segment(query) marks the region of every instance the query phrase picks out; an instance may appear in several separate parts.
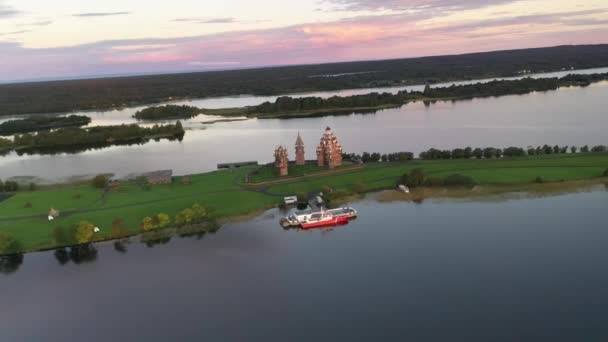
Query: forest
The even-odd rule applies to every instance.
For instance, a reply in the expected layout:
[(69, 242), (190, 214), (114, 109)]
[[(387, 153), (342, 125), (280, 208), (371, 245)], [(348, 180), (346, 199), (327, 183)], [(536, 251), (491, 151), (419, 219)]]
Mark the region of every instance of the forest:
[(309, 65), (191, 73), (59, 81), (20, 83), (0, 85), (0, 115), (69, 112), (81, 110), (104, 110), (170, 101), (181, 99), (202, 98), (248, 94), (255, 95), (273, 95), (306, 92), (375, 87), (398, 86), (513, 76), (531, 73), (602, 67), (608, 66), (608, 45), (579, 45), (466, 54), (461, 55)]
[(155, 125), (152, 127), (142, 127), (135, 125), (102, 126), (89, 128), (63, 128), (52, 131), (44, 131), (34, 134), (28, 133), (15, 135), (12, 148), (21, 151), (48, 149), (58, 149), (61, 151), (65, 147), (68, 151), (70, 147), (84, 148), (90, 146), (107, 146), (121, 144), (131, 142), (144, 142), (150, 139), (159, 139), (163, 138), (174, 139), (180, 139), (184, 136), (185, 132), (179, 120), (175, 125)]
[(171, 119), (189, 119), (196, 116), (201, 113), (201, 109), (196, 107), (184, 105), (167, 105), (163, 106), (151, 107), (141, 110), (137, 111), (133, 117), (139, 120), (148, 120)]
[(448, 87), (431, 87), (427, 85), (423, 91), (401, 91), (395, 94), (389, 93), (374, 93), (363, 95), (356, 95), (345, 97), (334, 96), (326, 99), (319, 97), (305, 97), (301, 98), (279, 97), (274, 103), (266, 102), (260, 105), (247, 108), (247, 112), (253, 116), (264, 116), (265, 114), (284, 113), (288, 116), (290, 112), (301, 112), (327, 109), (362, 108), (381, 108), (399, 106), (411, 101), (422, 100), (449, 100), (468, 99), (480, 97), (526, 94), (531, 92), (555, 90), (561, 87), (580, 86), (587, 86), (594, 82), (608, 80), (608, 73), (601, 74), (579, 75), (570, 75), (560, 78), (526, 78), (515, 80), (497, 80), (485, 83), (480, 83), (460, 85), (452, 85)]
[(55, 117), (39, 116), (15, 120), (10, 120), (0, 124), (0, 136), (8, 136), (20, 133), (27, 133), (60, 128), (69, 127), (79, 127), (88, 125), (92, 120), (87, 116), (71, 115), (70, 116), (60, 117)]

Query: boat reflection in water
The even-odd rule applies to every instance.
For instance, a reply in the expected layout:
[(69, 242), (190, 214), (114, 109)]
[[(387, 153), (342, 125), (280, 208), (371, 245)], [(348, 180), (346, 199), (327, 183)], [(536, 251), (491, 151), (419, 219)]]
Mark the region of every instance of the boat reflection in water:
[(349, 220), (357, 217), (357, 211), (350, 207), (345, 207), (336, 209), (313, 211), (312, 210), (297, 212), (281, 219), (280, 222), (281, 226), (286, 229), (291, 228), (311, 229), (348, 224)]

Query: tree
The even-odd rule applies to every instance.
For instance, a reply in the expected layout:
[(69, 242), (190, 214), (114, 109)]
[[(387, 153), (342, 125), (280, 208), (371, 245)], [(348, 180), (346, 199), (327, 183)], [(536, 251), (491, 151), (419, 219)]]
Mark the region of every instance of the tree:
[(469, 159), (472, 158), (473, 154), (473, 149), (470, 147), (466, 147), (464, 150), (464, 157), (465, 159)]
[(141, 226), (144, 231), (148, 231), (152, 230), (156, 228), (153, 218), (149, 217), (144, 217), (146, 218), (143, 218)]
[(570, 149), (570, 150), (572, 154), (576, 154), (578, 150), (579, 149), (575, 146), (571, 146)]
[(19, 243), (15, 238), (10, 235), (6, 233), (0, 232), (0, 255), (5, 254), (12, 254), (18, 252), (19, 246), (20, 248)]
[(555, 154), (559, 154), (561, 150), (559, 146), (557, 145), (556, 144), (553, 148), (553, 153)]
[(483, 150), (479, 148), (475, 148), (472, 153), (475, 158), (479, 159), (483, 158), (484, 152), (483, 154)]
[(158, 226), (159, 228), (163, 228), (167, 227), (170, 223), (170, 216), (164, 213), (161, 213), (157, 215)]
[(603, 175), (604, 177), (608, 177), (608, 168), (604, 171)]
[(17, 182), (13, 181), (6, 181), (4, 184), (4, 191), (7, 192), (17, 192), (19, 189), (19, 185)]
[(601, 145), (597, 145), (599, 146), (594, 146), (591, 150), (591, 152), (606, 152), (607, 148), (608, 147)]
[(108, 178), (104, 175), (98, 175), (94, 177), (92, 181), (93, 186), (98, 189), (103, 189), (107, 186), (108, 182)]
[(454, 149), (451, 153), (451, 157), (454, 159), (464, 159), (465, 157), (465, 150), (460, 148), (456, 148), (458, 149)]
[(4, 184), (0, 178), (0, 192), (3, 192), (4, 190)]
[[(532, 147), (528, 147), (527, 152), (527, 153), (529, 156), (533, 156), (536, 155), (536, 149)], [(506, 150), (505, 152), (505, 157), (506, 155)]]
[(489, 159), (490, 159), (496, 156), (496, 149), (491, 147), (488, 147), (483, 150), (483, 154), (484, 158)]
[(94, 226), (92, 223), (85, 221), (80, 221), (76, 227), (76, 233), (75, 235), (77, 243), (82, 244), (88, 243), (92, 241), (93, 236), (94, 232)]
[(54, 228), (53, 233), (53, 239), (57, 245), (64, 245), (69, 243), (68, 238), (62, 226), (58, 226)]
[(588, 145), (584, 145), (586, 146), (581, 147), (581, 153), (587, 153), (589, 152), (589, 148)]
[(543, 147), (544, 154), (552, 154), (553, 150), (550, 146), (545, 144)]

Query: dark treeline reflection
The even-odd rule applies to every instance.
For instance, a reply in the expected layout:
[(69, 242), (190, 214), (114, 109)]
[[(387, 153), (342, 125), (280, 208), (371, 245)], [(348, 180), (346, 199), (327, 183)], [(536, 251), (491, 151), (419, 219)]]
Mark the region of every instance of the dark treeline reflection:
[[(144, 233), (139, 236), (139, 242), (150, 248), (160, 245), (167, 245), (174, 237), (185, 238), (195, 238), (200, 241), (206, 234), (213, 234), (220, 230), (220, 225), (214, 222), (207, 222), (203, 224), (179, 227)], [(92, 263), (99, 259), (99, 251), (94, 243), (58, 248), (51, 252), (58, 264), (64, 266), (70, 263), (78, 264), (83, 264)], [(22, 265), (24, 260), (24, 254), (15, 254), (11, 255), (0, 256), (0, 274), (8, 275), (17, 272)], [(112, 243), (114, 251), (125, 255), (128, 251), (128, 247), (133, 243), (133, 238), (128, 239), (117, 240)]]
[(14, 254), (10, 255), (0, 256), (0, 273), (5, 274), (11, 274), (16, 272), (20, 267), (23, 264), (24, 256), (23, 254)]
[(96, 261), (98, 255), (98, 251), (93, 244), (85, 244), (64, 248), (60, 248), (55, 250), (53, 254), (60, 265), (65, 265), (71, 261), (76, 264), (88, 263)]
[[(156, 143), (164, 139), (158, 138), (150, 139), (148, 138), (142, 138), (124, 142), (114, 142), (66, 146), (44, 147), (27, 148), (16, 150), (18, 156), (29, 155), (45, 155), (68, 154), (75, 154), (95, 150), (99, 150), (115, 146), (138, 146), (147, 144), (153, 139)], [(183, 142), (183, 136), (180, 137), (164, 138), (165, 140)], [(10, 153), (12, 151), (4, 151), (0, 156), (2, 156)]]

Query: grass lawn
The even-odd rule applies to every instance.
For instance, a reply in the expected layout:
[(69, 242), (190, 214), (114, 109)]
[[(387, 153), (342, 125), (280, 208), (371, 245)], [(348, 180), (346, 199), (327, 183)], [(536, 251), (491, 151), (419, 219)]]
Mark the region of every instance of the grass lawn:
[[(450, 160), (424, 161), (418, 160), (400, 163), (383, 163), (369, 164), (364, 168), (285, 181), (280, 183), (257, 186), (246, 185), (243, 181), (246, 175), (257, 168), (253, 167), (214, 172), (192, 176), (192, 185), (183, 185), (178, 176), (173, 184), (154, 186), (146, 188), (131, 182), (123, 182), (119, 191), (105, 193), (88, 185), (69, 185), (31, 192), (20, 192), (0, 203), (0, 231), (9, 234), (19, 241), (24, 251), (31, 251), (55, 247), (52, 235), (53, 228), (60, 226), (67, 228), (81, 221), (89, 221), (102, 229), (96, 239), (106, 239), (111, 237), (112, 221), (121, 218), (131, 234), (140, 233), (139, 225), (144, 217), (164, 213), (174, 217), (176, 213), (197, 203), (212, 209), (221, 219), (245, 215), (276, 206), (283, 196), (322, 190), (326, 186), (338, 190), (361, 192), (393, 188), (401, 175), (415, 168), (422, 168), (427, 175), (444, 176), (456, 173), (472, 177), (478, 184), (487, 185), (529, 184), (538, 176), (547, 181), (577, 180), (601, 177), (608, 166), (608, 153), (590, 153), (584, 154), (513, 158), (490, 160)], [(318, 172), (319, 168), (314, 165), (293, 168), (292, 175), (300, 175)], [(51, 207), (63, 213), (56, 221), (48, 222), (46, 216)], [(257, 174), (260, 178), (270, 177), (271, 167)]]
[[(303, 165), (290, 164), (288, 170), (288, 176), (280, 177), (276, 172), (274, 166), (269, 165), (265, 165), (257, 169), (253, 170), (249, 173), (250, 177), (250, 182), (254, 183), (285, 178), (298, 177), (328, 171), (328, 167), (321, 167), (314, 163), (310, 162)], [(339, 170), (343, 168), (352, 166), (353, 164), (349, 162), (344, 162), (342, 166), (336, 168), (333, 170)]]

